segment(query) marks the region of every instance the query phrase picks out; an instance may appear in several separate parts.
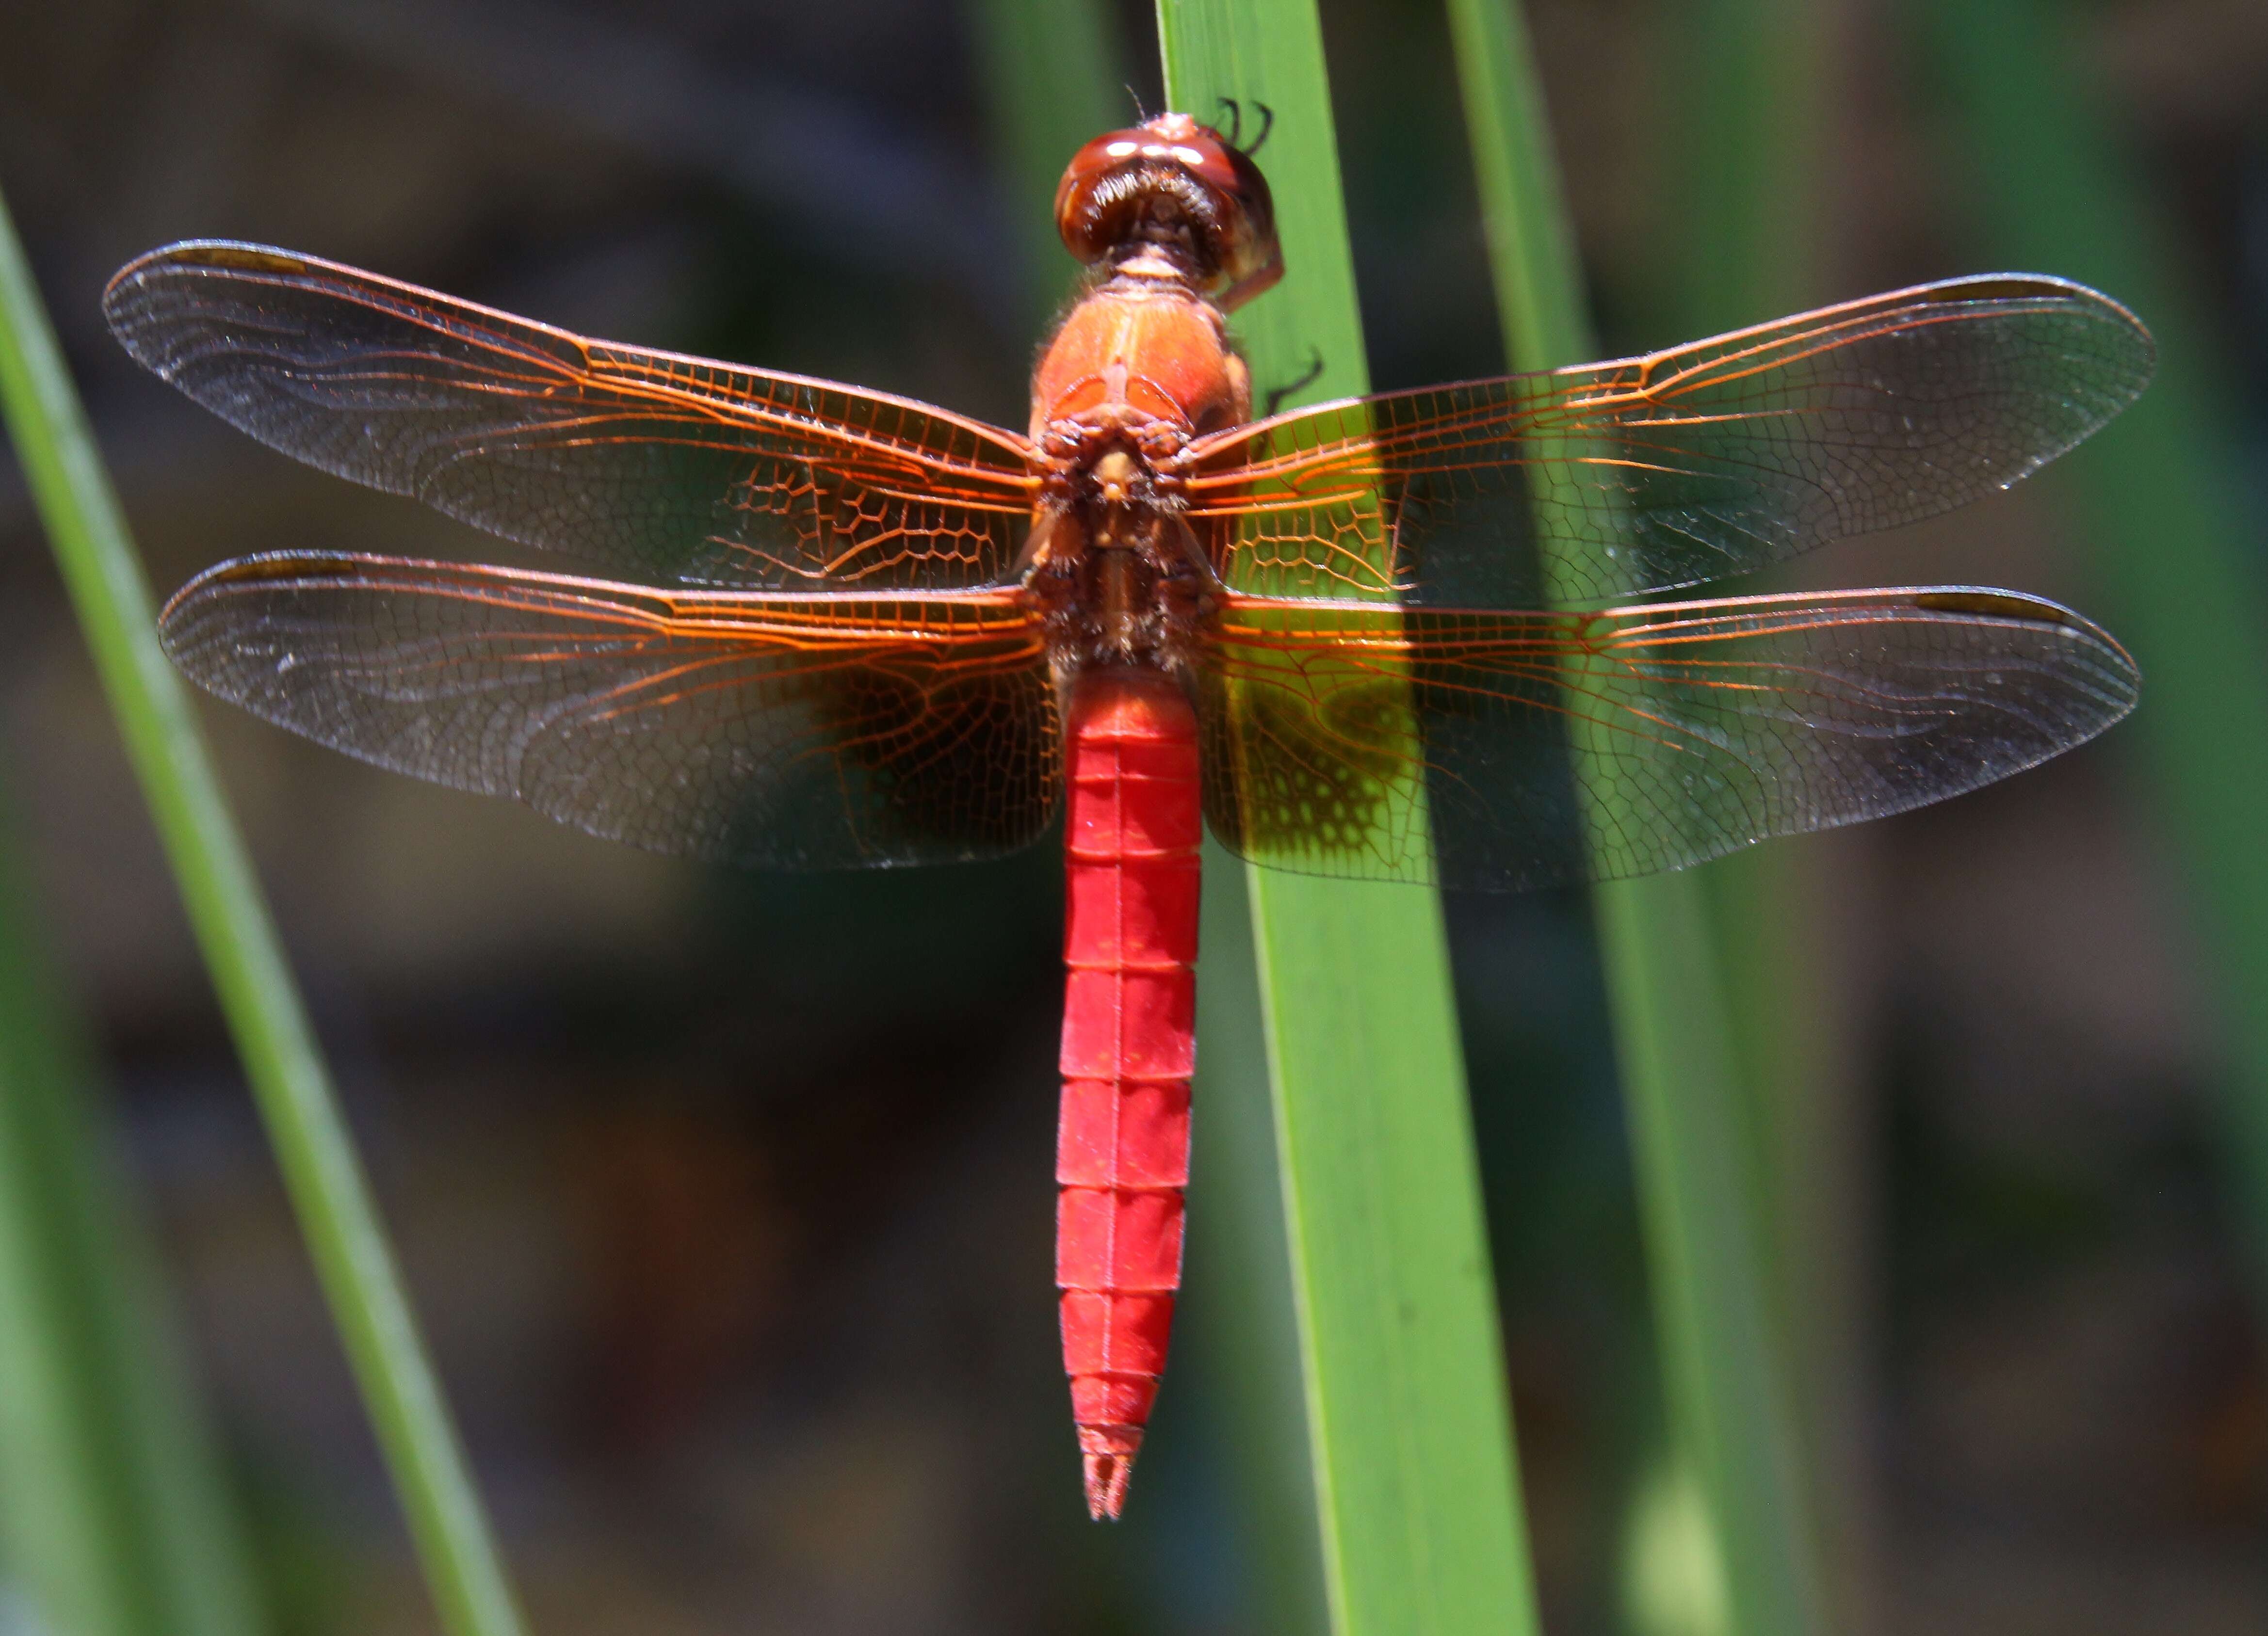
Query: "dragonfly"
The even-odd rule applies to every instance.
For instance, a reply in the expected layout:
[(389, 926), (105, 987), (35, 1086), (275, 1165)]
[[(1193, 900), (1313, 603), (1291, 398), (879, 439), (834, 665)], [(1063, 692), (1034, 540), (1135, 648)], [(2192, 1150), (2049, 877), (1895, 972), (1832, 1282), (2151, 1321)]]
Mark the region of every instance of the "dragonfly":
[(130, 355), (212, 412), (285, 454), (586, 568), (588, 575), (317, 551), (255, 554), (199, 574), (163, 608), (163, 642), (188, 677), (267, 720), (379, 766), (521, 802), (567, 825), (659, 851), (775, 869), (887, 867), (992, 858), (1039, 842), (1062, 818), (1067, 884), (1056, 1257), (1062, 1346), (1091, 1515), (1117, 1516), (1165, 1366), (1182, 1260), (1202, 835), (1253, 863), (1331, 877), (1503, 891), (1676, 869), (1774, 837), (1902, 812), (2024, 770), (2104, 730), (2135, 705), (2139, 672), (2113, 638), (2069, 609), (2014, 591), (1951, 585), (1680, 600), (1666, 593), (1770, 567), (1830, 540), (1916, 522), (2007, 488), (2085, 438), (2139, 394), (2154, 363), (2147, 330), (2112, 299), (2057, 277), (1996, 274), (1906, 288), (1633, 358), (1262, 413), (1226, 316), (1283, 275), (1270, 192), (1251, 150), (1185, 114), (1097, 136), (1071, 160), (1055, 202), (1064, 243), (1090, 270), (1038, 360), (1024, 432), (861, 387), (599, 341), (313, 257), (235, 242), (181, 242), (136, 259), (107, 288), (106, 316)]

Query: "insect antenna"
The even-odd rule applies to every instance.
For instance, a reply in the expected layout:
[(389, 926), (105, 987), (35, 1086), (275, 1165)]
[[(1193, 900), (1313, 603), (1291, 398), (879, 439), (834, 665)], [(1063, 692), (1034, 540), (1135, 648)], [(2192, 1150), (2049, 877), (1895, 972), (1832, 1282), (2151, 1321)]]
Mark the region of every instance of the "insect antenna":
[(1219, 106), (1227, 112), (1229, 118), (1229, 128), (1227, 134), (1227, 145), (1233, 149), (1240, 147), (1241, 123), (1241, 106), (1238, 100), (1225, 96), (1219, 99)]

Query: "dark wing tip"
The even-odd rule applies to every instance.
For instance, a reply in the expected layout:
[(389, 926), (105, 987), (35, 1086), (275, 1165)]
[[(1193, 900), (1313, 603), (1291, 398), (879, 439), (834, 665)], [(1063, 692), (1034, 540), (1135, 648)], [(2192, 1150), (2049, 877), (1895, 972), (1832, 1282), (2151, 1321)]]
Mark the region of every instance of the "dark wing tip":
[(247, 583), (278, 580), (351, 579), (361, 577), (366, 565), (378, 560), (344, 553), (313, 551), (279, 551), (225, 561), (200, 572), (180, 586), (164, 604), (156, 618), (161, 641), (171, 654), (173, 635), (194, 610), (217, 591)]
[(2103, 627), (2076, 612), (2048, 599), (1984, 587), (1950, 586), (1916, 591), (1910, 596), (1911, 605), (1923, 611), (1965, 614), (2058, 629), (2094, 649), (2104, 670), (2100, 680), (2114, 684), (2124, 703), (2104, 725), (2124, 717), (2139, 701), (2142, 676), (2138, 664), (2122, 644)]
[(1925, 299), (1945, 302), (2037, 299), (2063, 300), (2110, 315), (2146, 339), (2148, 332), (2137, 316), (2125, 304), (2085, 283), (2057, 275), (2024, 272), (1997, 272), (1960, 275), (1917, 286), (1906, 293)]
[(1991, 273), (1958, 277), (1919, 286), (1906, 294), (1931, 303), (1950, 304), (1975, 302), (2012, 303), (2032, 302), (2084, 319), (2100, 326), (2104, 337), (2104, 359), (2119, 366), (2117, 378), (2098, 379), (2096, 385), (2117, 401), (2113, 414), (2139, 396), (2155, 373), (2157, 351), (2154, 336), (2138, 315), (2119, 301), (2082, 282), (2052, 275), (2025, 273)]
[(170, 381), (177, 359), (170, 343), (183, 296), (166, 290), (177, 279), (210, 273), (246, 273), (301, 276), (327, 264), (268, 246), (228, 240), (188, 240), (163, 246), (135, 258), (117, 271), (105, 288), (100, 304), (105, 320), (120, 344), (138, 363)]
[(1962, 586), (1920, 591), (1911, 597), (1914, 605), (1931, 611), (1970, 613), (2053, 625), (2066, 625), (2102, 634), (2091, 622), (2062, 605), (2026, 594), (1990, 589)]
[(132, 259), (114, 275), (105, 288), (101, 306), (114, 324), (133, 292), (159, 276), (172, 272), (217, 269), (289, 275), (302, 275), (326, 264), (270, 246), (232, 240), (185, 240), (156, 248)]
[(243, 270), (293, 273), (304, 272), (322, 263), (289, 251), (249, 242), (222, 239), (189, 239), (159, 246), (130, 260), (111, 279), (113, 289), (155, 268), (169, 267), (231, 268)]

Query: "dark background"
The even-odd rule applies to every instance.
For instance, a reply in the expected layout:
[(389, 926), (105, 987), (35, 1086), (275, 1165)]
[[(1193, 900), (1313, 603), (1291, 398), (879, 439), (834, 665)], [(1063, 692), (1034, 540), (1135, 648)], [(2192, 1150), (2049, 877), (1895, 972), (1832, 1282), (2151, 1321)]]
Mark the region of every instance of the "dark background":
[[(1057, 1366), (1049, 1266), (1058, 860), (867, 877), (733, 877), (596, 843), (515, 809), (383, 775), (215, 706), (204, 715), (335, 1066), (536, 1628), (546, 1632), (1215, 1632), (1271, 1629), (1204, 1360), (1175, 1373), (1122, 1529), (1085, 1522)], [(333, 257), (589, 333), (853, 381), (1021, 426), (1032, 305), (964, 12), (923, 0), (133, 3), (0, 10), (0, 174), (161, 592), (220, 557), (291, 547), (477, 555), (468, 530), (271, 456), (136, 371), (99, 326), (101, 282), (133, 253), (178, 237), (241, 237)], [(1947, 806), (1784, 848), (1817, 887), (1829, 1059), (1808, 1162), (1830, 1280), (1819, 1330), (1843, 1631), (2253, 1632), (2268, 1623), (2268, 1379), (2210, 1116), (2216, 1045), (2184, 906), (2134, 757), (2117, 734), (2042, 771)], [(284, 1632), (360, 1633), (431, 1628), (416, 1569), (209, 989), (19, 481), (0, 470), (0, 764), (52, 930), (104, 1053)], [(1662, 1436), (1635, 1216), (1596, 968), (1579, 898), (1450, 904), (1535, 1545), (1554, 1632), (1675, 1629), (1631, 1612), (1631, 1523)], [(2268, 465), (2268, 11), (2252, 0), (2102, 1), (2065, 12), (2241, 387), (2256, 501)], [(1324, 9), (1373, 379), (1382, 388), (1496, 371), (1502, 358), (1439, 8), (1416, 0), (1335, 0)], [(1608, 351), (1675, 341), (1677, 33), (1660, 0), (1544, 0), (1530, 8)], [(1842, 7), (1817, 252), (1828, 298), (1978, 268), (1952, 226), (1946, 132), (1889, 4)], [(1826, 553), (1813, 583), (2001, 583), (2089, 606), (2053, 473), (1941, 523)], [(1122, 42), (1132, 89), (1158, 106), (1147, 12), (1126, 8)]]

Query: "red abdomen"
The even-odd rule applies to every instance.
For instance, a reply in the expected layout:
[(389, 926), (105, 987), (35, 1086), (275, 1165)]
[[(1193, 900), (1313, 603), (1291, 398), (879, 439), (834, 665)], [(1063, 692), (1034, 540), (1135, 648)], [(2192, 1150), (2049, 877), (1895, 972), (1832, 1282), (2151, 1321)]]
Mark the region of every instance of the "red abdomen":
[(1184, 693), (1168, 676), (1130, 668), (1085, 673), (1072, 687), (1068, 722), (1066, 999), (1060, 1066), (1064, 1080), (1058, 1146), (1057, 1269), (1064, 1346), (1091, 1512), (1116, 1516), (1166, 1360), (1181, 1264), (1189, 1141), (1202, 824), (1195, 715)]

